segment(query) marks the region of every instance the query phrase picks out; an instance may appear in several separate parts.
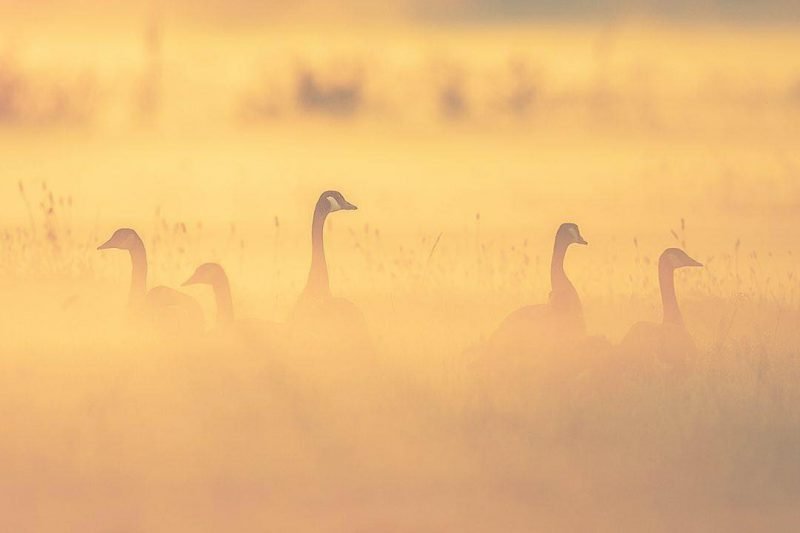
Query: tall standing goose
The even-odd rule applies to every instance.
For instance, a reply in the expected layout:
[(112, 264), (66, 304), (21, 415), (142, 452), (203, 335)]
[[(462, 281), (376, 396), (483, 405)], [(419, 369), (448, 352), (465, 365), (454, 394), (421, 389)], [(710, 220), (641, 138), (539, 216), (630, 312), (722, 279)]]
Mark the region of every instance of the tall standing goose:
[(300, 299), (301, 304), (305, 301), (318, 301), (331, 298), (328, 271), (323, 240), (324, 224), (329, 214), (342, 210), (357, 210), (357, 206), (347, 201), (339, 191), (325, 191), (320, 196), (315, 206), (312, 221), (312, 248), (311, 265), (306, 285)]
[(551, 264), (551, 290), (548, 304), (531, 305), (520, 308), (510, 314), (501, 324), (497, 331), (493, 334), (490, 343), (496, 347), (512, 346), (517, 347), (533, 344), (566, 342), (585, 335), (585, 326), (580, 298), (574, 286), (566, 275), (564, 265), (567, 249), (573, 244), (588, 245), (587, 241), (583, 238), (577, 225), (573, 223), (563, 223), (558, 229), (556, 233)]
[(685, 327), (682, 314), (678, 305), (674, 281), (674, 270), (685, 267), (702, 267), (702, 264), (689, 256), (683, 250), (676, 248), (668, 248), (661, 254), (658, 264), (659, 283), (662, 302), (663, 314), (662, 323), (642, 322), (634, 324), (619, 346), (623, 354), (635, 356), (644, 352), (655, 353), (664, 364), (677, 368), (686, 364), (686, 356), (691, 355), (696, 349), (692, 338)]
[(330, 214), (342, 210), (356, 210), (357, 206), (347, 201), (339, 191), (329, 190), (320, 195), (313, 212), (311, 238), (312, 243), (311, 264), (306, 286), (301, 294), (290, 318), (290, 322), (301, 329), (304, 335), (313, 337), (315, 333), (327, 335), (334, 333), (355, 338), (363, 338), (366, 334), (364, 318), (359, 309), (346, 299), (332, 296), (330, 288), (328, 270), (323, 239), (325, 221)]
[(306, 285), (298, 301), (296, 311), (302, 313), (311, 308), (326, 304), (332, 299), (330, 288), (327, 264), (323, 239), (324, 224), (329, 214), (342, 210), (356, 210), (357, 206), (347, 201), (339, 191), (325, 191), (320, 196), (315, 206), (312, 221), (312, 244), (311, 265)]
[(155, 287), (148, 292), (147, 287), (147, 278), (148, 268), (146, 250), (143, 242), (135, 230), (127, 228), (116, 230), (109, 240), (99, 246), (97, 250), (118, 249), (129, 251), (132, 267), (132, 273), (128, 304), (129, 312), (134, 316), (139, 317), (145, 314), (149, 314), (158, 320), (157, 326), (167, 329), (193, 330), (202, 329), (203, 325), (203, 317), (202, 310), (194, 299), (176, 290), (162, 286)]

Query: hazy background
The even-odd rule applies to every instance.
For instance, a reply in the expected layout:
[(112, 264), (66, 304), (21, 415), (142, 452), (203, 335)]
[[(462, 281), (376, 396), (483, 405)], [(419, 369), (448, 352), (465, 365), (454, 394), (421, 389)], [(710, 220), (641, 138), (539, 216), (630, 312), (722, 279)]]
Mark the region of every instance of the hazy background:
[[(797, 231), (800, 214), (800, 9), (793, 2), (482, 2), (305, 2), (298, 6), (269, 2), (154, 3), (37, 1), (0, 3), (0, 420), (3, 427), (0, 524), (13, 531), (373, 531), (442, 531), (796, 529), (800, 471)], [(151, 285), (179, 286), (201, 262), (218, 261), (229, 271), (238, 315), (284, 321), (306, 281), (312, 208), (322, 189), (340, 189), (360, 210), (332, 215), (325, 234), (332, 290), (362, 308), (376, 346), (370, 350), (268, 348), (210, 332), (204, 338), (168, 340), (125, 326), (124, 311), (131, 266), (126, 254), (95, 250), (117, 227), (136, 227), (148, 247)], [(529, 367), (487, 378), (470, 352), (513, 308), (547, 300), (553, 234), (563, 221), (577, 222), (590, 245), (568, 253), (567, 270), (582, 297), (589, 331), (617, 343), (634, 321), (661, 319), (655, 263), (664, 247), (681, 246), (707, 267), (677, 274), (679, 301), (700, 350), (689, 379), (678, 384), (645, 369), (617, 379), (588, 371), (577, 381), (563, 379), (558, 360), (541, 355)], [(214, 301), (202, 287), (185, 291), (203, 303), (211, 330)], [(575, 354), (593, 369), (597, 353)]]
[[(150, 6), (190, 18), (207, 20), (212, 16), (233, 20), (263, 23), (284, 17), (292, 21), (317, 17), (326, 19), (359, 16), (377, 17), (390, 16), (417, 22), (434, 19), (442, 22), (475, 21), (527, 21), (539, 19), (598, 20), (635, 16), (645, 16), (663, 20), (678, 20), (688, 22), (797, 22), (800, 11), (796, 3), (789, 0), (766, 0), (762, 2), (749, 2), (745, 0), (601, 0), (590, 2), (583, 0), (437, 0), (433, 1), (411, 0), (396, 0), (379, 6), (364, 0), (310, 0), (300, 4), (270, 0), (209, 0), (200, 4), (186, 0), (169, 0), (160, 2), (142, 2), (144, 6)], [(8, 8), (19, 13), (36, 12), (56, 10), (61, 15), (88, 9), (112, 13), (134, 13), (142, 9), (123, 0), (102, 1), (98, 0), (36, 0), (29, 2), (9, 3)]]

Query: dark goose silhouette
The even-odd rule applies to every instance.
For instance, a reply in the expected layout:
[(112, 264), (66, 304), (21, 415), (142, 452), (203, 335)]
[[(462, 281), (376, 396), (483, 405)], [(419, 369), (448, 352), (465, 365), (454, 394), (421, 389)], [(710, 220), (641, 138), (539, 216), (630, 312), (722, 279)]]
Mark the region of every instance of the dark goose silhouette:
[(133, 318), (152, 318), (158, 328), (165, 330), (188, 331), (202, 330), (204, 321), (201, 307), (194, 299), (176, 290), (161, 285), (147, 291), (148, 266), (145, 245), (134, 229), (123, 228), (116, 230), (110, 239), (98, 247), (98, 250), (116, 249), (127, 250), (130, 255), (132, 267), (132, 275), (128, 301), (128, 311)]
[(298, 300), (289, 320), (295, 332), (307, 337), (327, 337), (329, 341), (332, 334), (339, 340), (343, 337), (353, 340), (366, 338), (366, 327), (363, 315), (357, 307), (346, 299), (332, 296), (330, 288), (327, 264), (323, 239), (324, 224), (329, 214), (342, 210), (357, 210), (356, 206), (346, 200), (340, 192), (333, 190), (322, 192), (315, 206), (312, 222), (312, 244), (311, 265), (306, 285)]
[(502, 323), (490, 339), (490, 345), (494, 349), (523, 349), (549, 347), (585, 337), (585, 325), (581, 301), (574, 286), (566, 275), (564, 263), (567, 250), (571, 244), (588, 245), (587, 241), (583, 238), (577, 225), (573, 223), (564, 223), (558, 229), (556, 233), (551, 264), (551, 290), (548, 303), (522, 307), (511, 313)]
[(685, 327), (681, 311), (678, 305), (674, 281), (674, 270), (685, 267), (702, 267), (702, 264), (689, 256), (683, 250), (676, 248), (667, 248), (660, 257), (658, 264), (658, 272), (663, 311), (662, 323), (642, 322), (634, 324), (619, 346), (621, 354), (635, 357), (644, 353), (654, 354), (664, 364), (673, 369), (679, 369), (687, 364), (687, 357), (697, 351), (693, 339)]

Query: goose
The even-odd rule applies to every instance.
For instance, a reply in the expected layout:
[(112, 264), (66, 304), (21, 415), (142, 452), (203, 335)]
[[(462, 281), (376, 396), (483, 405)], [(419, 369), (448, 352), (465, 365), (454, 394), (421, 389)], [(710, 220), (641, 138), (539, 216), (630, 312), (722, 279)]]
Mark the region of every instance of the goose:
[(502, 323), (490, 339), (490, 344), (496, 347), (520, 347), (520, 342), (527, 347), (531, 344), (543, 345), (548, 339), (552, 342), (567, 341), (571, 338), (582, 338), (585, 334), (585, 326), (581, 302), (578, 293), (566, 274), (564, 267), (564, 262), (567, 250), (572, 244), (587, 245), (588, 243), (581, 234), (578, 226), (573, 223), (562, 223), (556, 233), (551, 264), (551, 290), (548, 303), (544, 304), (524, 306), (511, 313)]
[(686, 361), (686, 357), (696, 351), (693, 339), (686, 329), (676, 296), (674, 277), (675, 270), (686, 267), (703, 267), (701, 263), (692, 258), (679, 248), (668, 248), (661, 254), (658, 264), (659, 283), (663, 310), (662, 323), (643, 322), (635, 323), (620, 344), (620, 353), (632, 355), (646, 351), (657, 354), (662, 363), (676, 369), (682, 367)]
[(339, 191), (325, 191), (320, 196), (315, 206), (312, 222), (312, 252), (311, 265), (306, 285), (300, 298), (299, 304), (310, 301), (318, 301), (331, 298), (327, 265), (323, 241), (323, 231), (325, 222), (329, 214), (342, 210), (357, 210), (357, 206), (347, 201)]
[(204, 263), (198, 267), (192, 275), (181, 286), (186, 287), (200, 285), (207, 285), (211, 287), (214, 293), (216, 309), (216, 324), (217, 332), (222, 334), (230, 340), (231, 335), (245, 341), (252, 347), (275, 349), (279, 344), (283, 331), (282, 325), (274, 322), (252, 319), (241, 319), (235, 316), (232, 294), (229, 279), (223, 267), (217, 263)]
[(310, 270), (305, 287), (300, 296), (290, 317), (290, 323), (299, 328), (307, 335), (336, 333), (345, 335), (356, 334), (354, 338), (363, 337), (366, 331), (364, 317), (356, 306), (346, 299), (332, 296), (330, 288), (328, 271), (323, 240), (323, 230), (326, 219), (332, 213), (343, 210), (347, 211), (356, 210), (357, 206), (347, 201), (340, 192), (333, 190), (322, 192), (315, 206), (312, 221), (312, 249)]
[(147, 276), (148, 268), (146, 250), (143, 242), (135, 230), (127, 228), (122, 228), (115, 231), (111, 238), (99, 246), (98, 250), (118, 249), (129, 251), (132, 267), (132, 274), (128, 302), (128, 309), (130, 314), (135, 317), (140, 317), (146, 314), (158, 320), (157, 326), (164, 327), (175, 326), (179, 329), (185, 329), (189, 330), (202, 329), (203, 325), (203, 317), (202, 310), (197, 302), (189, 296), (168, 287), (159, 286), (147, 291)]
[(228, 326), (234, 322), (234, 315), (232, 295), (229, 280), (222, 266), (216, 263), (204, 263), (197, 268), (190, 278), (181, 285), (185, 287), (202, 284), (211, 286), (215, 297), (217, 316), (217, 326)]
[(328, 271), (323, 241), (323, 231), (325, 222), (329, 214), (342, 210), (356, 210), (357, 206), (347, 201), (339, 191), (325, 191), (320, 196), (315, 206), (312, 222), (312, 247), (311, 266), (305, 287), (298, 301), (296, 311), (302, 314), (307, 310), (326, 304), (333, 298), (330, 289)]

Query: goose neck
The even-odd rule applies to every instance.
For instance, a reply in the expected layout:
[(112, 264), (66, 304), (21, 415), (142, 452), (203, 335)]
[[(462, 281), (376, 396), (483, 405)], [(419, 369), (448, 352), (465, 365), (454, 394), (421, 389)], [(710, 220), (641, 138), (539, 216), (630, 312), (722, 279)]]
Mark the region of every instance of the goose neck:
[(222, 272), (214, 282), (213, 287), (217, 310), (217, 321), (221, 324), (229, 324), (233, 321), (234, 317), (232, 297), (229, 280), (225, 274)]
[(674, 283), (674, 269), (670, 267), (662, 262), (659, 266), (659, 282), (662, 300), (663, 312), (663, 323), (682, 325), (683, 323), (682, 315), (678, 306)]
[(310, 292), (319, 295), (325, 295), (329, 293), (329, 285), (328, 272), (324, 249), (323, 236), (324, 225), (327, 215), (327, 213), (319, 202), (314, 212), (312, 224), (312, 254), (311, 267), (306, 288), (306, 292)]
[(554, 246), (551, 264), (551, 287), (554, 292), (572, 286), (567, 277), (564, 268), (564, 261), (568, 245), (566, 244), (557, 237)]
[(132, 266), (132, 274), (130, 291), (129, 296), (129, 305), (132, 307), (138, 307), (144, 304), (146, 293), (148, 268), (147, 263), (147, 257), (144, 245), (140, 240), (129, 250)]

